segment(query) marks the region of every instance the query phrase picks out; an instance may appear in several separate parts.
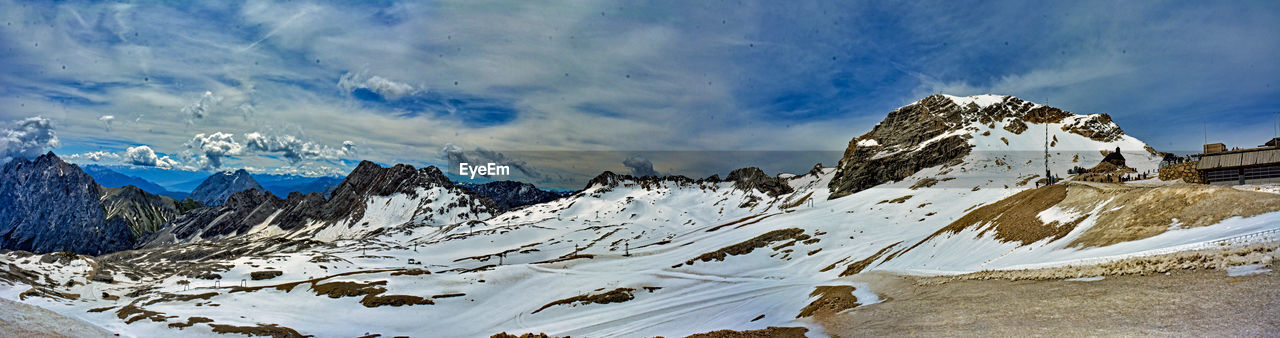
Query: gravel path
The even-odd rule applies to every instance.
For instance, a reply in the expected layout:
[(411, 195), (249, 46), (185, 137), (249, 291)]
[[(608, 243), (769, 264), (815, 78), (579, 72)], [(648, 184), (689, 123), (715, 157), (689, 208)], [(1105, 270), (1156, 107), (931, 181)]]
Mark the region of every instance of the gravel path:
[(1277, 272), (1232, 278), (1220, 270), (1199, 270), (1142, 276), (1114, 276), (1091, 282), (1060, 280), (960, 280), (930, 285), (917, 285), (918, 278), (872, 272), (855, 276), (855, 280), (870, 283), (875, 292), (890, 299), (882, 303), (859, 307), (842, 313), (815, 318), (834, 336), (937, 336), (1017, 336), (1032, 335), (1055, 336), (1131, 336), (1135, 335), (1180, 336), (1280, 336), (1280, 276)]

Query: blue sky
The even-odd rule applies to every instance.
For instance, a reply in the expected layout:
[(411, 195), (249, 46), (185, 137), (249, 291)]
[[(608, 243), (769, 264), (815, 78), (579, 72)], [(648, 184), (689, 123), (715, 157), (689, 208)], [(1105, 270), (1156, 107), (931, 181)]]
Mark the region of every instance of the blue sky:
[[(1212, 140), (1235, 146), (1256, 146), (1272, 136), (1280, 101), (1280, 3), (1269, 1), (1193, 2), (1060, 2), (994, 1), (972, 2), (774, 2), (752, 1), (658, 2), (270, 2), (5, 2), (0, 4), (0, 114), (7, 131), (23, 131), (4, 144), (6, 158), (51, 149), (78, 162), (194, 170), (249, 169), (260, 172), (340, 176), (364, 158), (381, 163), (447, 165), (451, 148), (474, 160), (498, 160), (523, 166), (522, 179), (545, 185), (576, 187), (599, 171), (636, 172), (630, 157), (648, 158), (657, 172), (700, 176), (732, 168), (657, 156), (703, 151), (796, 153), (804, 156), (763, 156), (760, 166), (801, 172), (811, 166), (814, 152), (830, 152), (829, 166), (851, 138), (866, 132), (889, 111), (933, 93), (1011, 95), (1081, 113), (1108, 113), (1129, 133), (1162, 150), (1198, 150), (1206, 123)], [(23, 122), (37, 115), (49, 123)]]

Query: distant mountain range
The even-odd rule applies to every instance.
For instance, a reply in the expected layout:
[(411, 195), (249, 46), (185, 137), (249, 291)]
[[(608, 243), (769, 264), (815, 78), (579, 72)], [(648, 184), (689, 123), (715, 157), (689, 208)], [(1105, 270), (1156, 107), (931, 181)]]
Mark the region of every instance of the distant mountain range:
[(90, 176), (100, 185), (107, 188), (118, 188), (131, 185), (153, 194), (168, 196), (175, 199), (180, 200), (184, 199), (188, 193), (175, 191), (171, 191), (158, 184), (137, 176), (131, 176), (120, 173), (104, 166), (90, 164), (82, 167), (83, 171)]
[[(364, 160), (327, 197), (317, 191), (307, 194), (293, 192), (283, 199), (257, 188), (237, 191), (230, 194), (223, 204), (198, 209), (180, 217), (146, 240), (145, 247), (152, 247), (201, 239), (208, 240), (252, 233), (256, 229), (270, 229), (299, 237), (325, 240), (361, 238), (385, 233), (393, 226), (445, 225), (486, 219), (498, 212), (497, 206), (489, 199), (462, 188), (456, 187), (437, 167), (416, 168), (402, 164), (387, 168)], [(211, 178), (210, 186), (229, 186), (242, 187), (246, 185), (247, 173), (235, 172)]]
[(475, 193), (493, 200), (501, 210), (508, 210), (528, 205), (543, 203), (574, 194), (570, 192), (558, 192), (539, 189), (532, 184), (513, 181), (496, 181), (482, 184), (468, 183), (456, 183), (457, 186), (469, 189)]
[[(145, 178), (121, 173), (125, 171), (136, 171), (136, 168), (122, 168), (91, 164), (81, 168), (103, 187), (115, 188), (133, 185), (149, 193), (168, 196), (178, 200), (184, 200), (194, 190), (209, 179), (212, 175), (168, 185), (159, 184)], [(327, 195), (342, 181), (342, 177), (313, 177), (290, 175), (268, 174), (250, 174), (265, 191), (269, 191), (278, 196), (286, 196), (292, 192), (299, 192), (305, 194), (317, 192)]]

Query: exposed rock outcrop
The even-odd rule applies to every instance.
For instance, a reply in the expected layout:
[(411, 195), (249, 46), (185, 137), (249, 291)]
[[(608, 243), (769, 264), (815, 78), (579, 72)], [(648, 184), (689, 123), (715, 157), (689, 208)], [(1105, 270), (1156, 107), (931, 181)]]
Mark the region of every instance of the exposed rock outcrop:
[(77, 166), (63, 161), (51, 152), (30, 161), (24, 158), (15, 158), (5, 165), (0, 173), (0, 247), (15, 250), (24, 250), (39, 253), (67, 251), (83, 254), (96, 255), (131, 248), (135, 240), (128, 222), (123, 217), (109, 218), (100, 200), (103, 195), (102, 188)]
[(973, 150), (968, 140), (974, 136), (965, 128), (975, 124), (992, 126), (999, 121), (1005, 130), (1015, 134), (1021, 134), (1030, 128), (1028, 124), (1056, 123), (1061, 125), (1061, 130), (1081, 135), (1100, 142), (1115, 141), (1123, 136), (1123, 132), (1106, 114), (1076, 115), (1057, 108), (1037, 104), (1009, 96), (984, 95), (964, 98), (936, 94), (893, 111), (869, 132), (851, 140), (838, 165), (835, 176), (829, 185), (833, 198), (839, 198), (886, 182), (902, 180), (924, 168), (959, 162)]
[(103, 194), (101, 202), (107, 213), (107, 219), (122, 218), (129, 222), (133, 235), (138, 236), (144, 233), (157, 231), (163, 224), (179, 216), (182, 212), (179, 202), (170, 197), (151, 194), (136, 186), (128, 185), (120, 188), (103, 188)]

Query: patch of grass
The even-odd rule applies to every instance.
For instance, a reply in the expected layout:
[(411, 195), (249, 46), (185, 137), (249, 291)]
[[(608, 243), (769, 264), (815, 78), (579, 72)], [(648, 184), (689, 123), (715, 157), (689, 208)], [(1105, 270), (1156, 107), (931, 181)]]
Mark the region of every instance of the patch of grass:
[(593, 303), (598, 304), (603, 304), (625, 302), (634, 299), (633, 292), (634, 290), (630, 288), (620, 288), (599, 294), (590, 294), (577, 296), (559, 300), (549, 303), (531, 313), (537, 313), (547, 308), (558, 305), (569, 305), (574, 303), (589, 304)]
[(432, 296), (432, 298), (437, 299), (444, 298), (448, 298), (465, 296), (467, 294), (463, 293), (450, 293), (446, 294), (441, 294)]
[(905, 196), (904, 196), (889, 200), (883, 200), (877, 203), (878, 204), (893, 203), (898, 204), (903, 203), (913, 197), (913, 195), (907, 195)]
[(833, 314), (859, 306), (858, 300), (852, 293), (855, 289), (853, 286), (841, 285), (839, 286), (818, 286), (810, 295), (811, 297), (815, 296), (819, 296), (819, 298), (803, 308), (796, 318), (808, 317), (818, 314)]
[(540, 264), (561, 262), (566, 261), (578, 259), (593, 259), (595, 255), (587, 254), (575, 254), (542, 261), (532, 263), (535, 264)]
[(928, 177), (923, 179), (922, 179), (917, 182), (910, 187), (911, 190), (915, 190), (921, 188), (925, 188), (932, 187), (940, 181), (936, 178)]
[(278, 324), (260, 324), (257, 326), (239, 326), (216, 324), (207, 324), (212, 327), (214, 333), (225, 334), (242, 334), (248, 336), (267, 336), (277, 338), (310, 337), (309, 334), (305, 336), (293, 329), (286, 327), (279, 326)]
[(713, 260), (722, 261), (728, 256), (749, 254), (756, 249), (768, 246), (775, 242), (790, 240), (805, 240), (811, 237), (803, 233), (804, 230), (797, 228), (787, 228), (768, 232), (746, 241), (703, 254), (685, 262), (685, 264), (692, 265), (696, 261), (701, 261), (705, 262)]
[(116, 311), (117, 317), (120, 319), (124, 319), (126, 324), (131, 324), (136, 321), (146, 318), (150, 318), (154, 321), (159, 322), (165, 321), (165, 316), (160, 312), (143, 309), (132, 304), (129, 304)]
[(149, 301), (143, 304), (144, 306), (164, 302), (183, 302), (195, 300), (207, 300), (219, 294), (218, 292), (207, 292), (209, 293), (194, 294), (190, 295), (161, 293), (161, 297)]
[(809, 192), (809, 193), (805, 195), (798, 200), (791, 203), (780, 205), (779, 209), (788, 209), (800, 206), (812, 196), (813, 192)]
[(115, 306), (106, 306), (108, 307), (94, 308), (89, 310), (86, 312), (94, 313), (98, 312), (102, 312), (115, 308)]
[(168, 328), (176, 328), (181, 329), (192, 326), (196, 324), (203, 323), (210, 323), (214, 321), (209, 318), (196, 316), (198, 317), (189, 317), (186, 322), (177, 322), (168, 324)]
[(958, 233), (969, 227), (976, 226), (984, 227), (978, 236), (983, 235), (992, 230), (998, 240), (1006, 242), (1015, 242), (1026, 245), (1048, 238), (1055, 240), (1067, 235), (1075, 226), (1087, 217), (1083, 216), (1068, 222), (1054, 222), (1046, 224), (1039, 219), (1038, 214), (1063, 201), (1067, 196), (1067, 185), (1059, 184), (1023, 191), (1003, 200), (977, 208), (929, 237), (925, 241), (945, 233)]
[(853, 275), (859, 273), (884, 254), (890, 249), (901, 243), (900, 241), (889, 246), (885, 247), (868, 257), (850, 264), (839, 276), (841, 277)]
[(765, 329), (741, 331), (727, 330), (721, 330), (690, 335), (686, 338), (751, 338), (768, 337), (791, 338), (799, 338), (804, 337), (808, 329), (803, 327), (778, 327), (770, 326)]
[(386, 285), (387, 281), (377, 281), (362, 283), (342, 281), (337, 282), (323, 283), (317, 283), (312, 286), (313, 291), (319, 296), (327, 296), (331, 298), (352, 297), (381, 294), (387, 290), (379, 286)]
[(394, 276), (398, 276), (405, 275), (409, 276), (424, 275), (428, 275), (432, 273), (428, 270), (422, 269), (409, 269), (409, 270), (393, 272), (389, 275)]
[(282, 271), (274, 270), (267, 270), (263, 271), (255, 271), (250, 273), (251, 280), (266, 280), (281, 276), (283, 273)]
[(380, 295), (375, 294), (366, 296), (361, 300), (361, 304), (370, 308), (382, 306), (397, 306), (395, 307), (413, 305), (430, 305), (435, 303), (430, 299), (416, 296), (406, 295)]
[(751, 215), (739, 219), (734, 221), (719, 225), (706, 230), (706, 232), (712, 232), (728, 226), (730, 226), (744, 222), (761, 215)]

